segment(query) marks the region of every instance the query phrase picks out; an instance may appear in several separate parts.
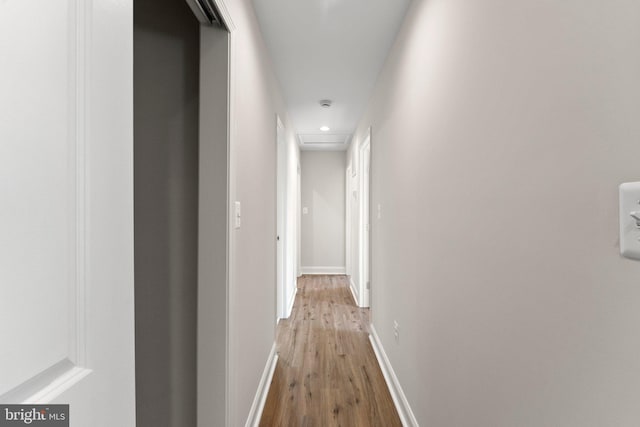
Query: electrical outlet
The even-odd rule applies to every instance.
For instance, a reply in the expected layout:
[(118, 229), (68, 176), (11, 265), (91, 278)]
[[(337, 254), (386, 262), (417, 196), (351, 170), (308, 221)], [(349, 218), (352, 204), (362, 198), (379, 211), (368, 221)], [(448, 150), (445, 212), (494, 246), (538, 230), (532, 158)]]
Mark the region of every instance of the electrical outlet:
[(394, 333), (395, 341), (398, 342), (399, 342), (399, 326), (398, 322), (394, 320), (393, 325), (394, 329)]

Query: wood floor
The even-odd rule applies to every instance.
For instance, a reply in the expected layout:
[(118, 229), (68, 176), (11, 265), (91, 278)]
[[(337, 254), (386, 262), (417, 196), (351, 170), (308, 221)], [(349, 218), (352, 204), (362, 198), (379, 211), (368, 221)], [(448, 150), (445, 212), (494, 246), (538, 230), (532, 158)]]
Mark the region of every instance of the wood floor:
[(345, 276), (326, 276), (314, 275), (301, 277), (298, 282), (298, 290), (291, 317), (280, 322), (277, 329), (277, 346), (279, 357), (259, 426), (312, 426), (316, 427), (339, 426), (347, 427), (368, 426), (402, 426), (368, 338), (369, 310), (356, 307)]

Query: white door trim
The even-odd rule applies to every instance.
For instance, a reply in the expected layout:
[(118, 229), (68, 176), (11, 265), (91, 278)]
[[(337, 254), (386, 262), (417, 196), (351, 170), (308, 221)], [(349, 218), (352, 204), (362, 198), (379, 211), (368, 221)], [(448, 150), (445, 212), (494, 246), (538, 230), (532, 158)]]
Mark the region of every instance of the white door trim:
[(226, 4), (227, 0), (212, 0), (216, 7), (222, 22), (229, 34), (228, 57), (228, 97), (227, 144), (227, 205), (226, 266), (226, 325), (225, 348), (226, 358), (225, 365), (225, 400), (225, 425), (237, 425), (236, 420), (232, 420), (232, 405), (231, 396), (235, 395), (235, 384), (230, 380), (235, 377), (235, 364), (231, 362), (230, 350), (235, 337), (232, 333), (235, 327), (233, 319), (230, 315), (230, 308), (237, 298), (234, 291), (235, 276), (233, 268), (235, 261), (235, 235), (231, 218), (233, 218), (234, 199), (236, 192), (236, 155), (233, 142), (236, 137), (236, 55), (236, 27)]
[(370, 275), (370, 237), (371, 233), (370, 218), (370, 155), (371, 129), (370, 127), (367, 136), (359, 148), (359, 192), (360, 196), (359, 203), (359, 281), (359, 305), (362, 307), (369, 307), (370, 303), (369, 299), (371, 278)]
[(227, 297), (226, 306), (226, 337), (225, 341), (226, 355), (225, 383), (226, 395), (225, 425), (236, 425), (238, 420), (232, 419), (232, 401), (231, 396), (235, 396), (235, 384), (231, 379), (236, 377), (235, 372), (236, 364), (232, 363), (230, 351), (235, 339), (233, 332), (236, 328), (233, 319), (230, 315), (230, 308), (235, 302), (237, 298), (235, 294), (235, 275), (233, 267), (235, 263), (235, 248), (236, 244), (235, 233), (231, 219), (233, 215), (234, 200), (236, 193), (236, 172), (237, 164), (235, 146), (232, 142), (236, 139), (236, 93), (237, 89), (236, 78), (237, 73), (236, 66), (236, 27), (226, 4), (227, 0), (213, 0), (222, 21), (229, 33), (228, 80), (228, 117), (227, 140), (227, 181), (228, 185), (227, 196), (227, 257), (226, 261), (227, 267), (226, 293)]
[(287, 273), (288, 255), (287, 208), (288, 204), (287, 179), (287, 153), (285, 129), (280, 117), (276, 114), (276, 226), (277, 239), (276, 244), (276, 279), (277, 305), (276, 309), (277, 317), (276, 321), (282, 318), (288, 318), (287, 307), (287, 295), (288, 281)]
[[(295, 256), (296, 260), (296, 279), (302, 275), (301, 256), (301, 223), (302, 219), (301, 216), (302, 207), (301, 178), (301, 168), (299, 152), (298, 153), (297, 159), (296, 194), (296, 252)], [(297, 279), (295, 284), (294, 282), (295, 291), (297, 292)]]
[(352, 226), (351, 215), (351, 181), (352, 177), (351, 173), (352, 167), (349, 163), (345, 173), (345, 259), (345, 275), (352, 276), (352, 265), (351, 242), (351, 230)]

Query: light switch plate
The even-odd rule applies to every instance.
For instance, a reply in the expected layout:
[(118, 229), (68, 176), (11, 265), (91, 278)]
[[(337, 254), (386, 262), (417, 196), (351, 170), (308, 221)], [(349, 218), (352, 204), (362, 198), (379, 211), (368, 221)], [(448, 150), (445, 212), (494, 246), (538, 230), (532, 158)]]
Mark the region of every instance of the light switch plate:
[(638, 226), (637, 221), (632, 215), (640, 216), (640, 182), (635, 182), (631, 183), (622, 183), (619, 188), (620, 210), (620, 249), (621, 255), (627, 258), (640, 260), (640, 226)]
[(307, 215), (309, 210), (308, 211), (308, 207), (303, 207), (302, 209), (302, 213), (303, 215)]

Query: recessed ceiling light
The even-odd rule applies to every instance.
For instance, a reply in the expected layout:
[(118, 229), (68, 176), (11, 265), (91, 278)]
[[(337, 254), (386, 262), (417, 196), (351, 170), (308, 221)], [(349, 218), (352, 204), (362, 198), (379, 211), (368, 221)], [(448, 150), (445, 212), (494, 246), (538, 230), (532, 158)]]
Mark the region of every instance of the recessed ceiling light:
[(332, 101), (327, 99), (322, 99), (324, 100), (320, 100), (319, 103), (323, 108), (328, 108), (332, 105)]
[(327, 126), (323, 126), (319, 128), (321, 129), (320, 130), (325, 132), (330, 130), (331, 129)]

